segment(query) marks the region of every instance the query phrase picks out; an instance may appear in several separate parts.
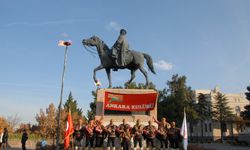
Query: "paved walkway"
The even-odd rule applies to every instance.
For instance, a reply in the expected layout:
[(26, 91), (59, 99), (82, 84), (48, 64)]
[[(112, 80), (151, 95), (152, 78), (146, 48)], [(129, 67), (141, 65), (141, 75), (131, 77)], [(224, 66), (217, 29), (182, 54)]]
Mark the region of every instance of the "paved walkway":
[[(202, 144), (206, 150), (250, 150), (250, 146), (233, 146), (229, 144), (228, 144), (213, 143), (209, 144)], [(21, 148), (8, 148), (8, 150), (21, 150)], [(28, 149), (26, 150), (30, 150), (32, 149)]]
[(214, 150), (250, 150), (250, 146), (236, 146), (228, 144), (213, 143), (209, 144), (202, 144), (205, 148), (211, 150), (209, 149)]

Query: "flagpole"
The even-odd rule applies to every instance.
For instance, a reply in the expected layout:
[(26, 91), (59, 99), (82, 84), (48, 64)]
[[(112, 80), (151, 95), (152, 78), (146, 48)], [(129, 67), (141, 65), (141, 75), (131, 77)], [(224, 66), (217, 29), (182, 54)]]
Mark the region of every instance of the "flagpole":
[(74, 140), (73, 136), (71, 136), (72, 144), (72, 150), (74, 150)]
[(183, 143), (182, 141), (183, 145), (183, 149), (186, 150), (187, 150), (188, 142), (188, 137), (187, 124), (186, 117), (185, 106), (184, 109), (184, 113), (182, 125), (181, 130), (181, 134), (183, 137)]
[(66, 67), (67, 61), (67, 56), (68, 46), (66, 45), (64, 56), (64, 63), (62, 76), (61, 85), (61, 90), (58, 109), (59, 110), (58, 115), (57, 125), (56, 140), (56, 150), (59, 150), (60, 148), (59, 144), (60, 142), (60, 125), (61, 111), (62, 99), (63, 95), (64, 83), (64, 79)]

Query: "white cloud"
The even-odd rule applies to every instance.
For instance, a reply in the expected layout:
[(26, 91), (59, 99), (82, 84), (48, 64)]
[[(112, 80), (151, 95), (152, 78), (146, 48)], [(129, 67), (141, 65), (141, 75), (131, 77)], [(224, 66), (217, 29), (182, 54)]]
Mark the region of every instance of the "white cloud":
[(122, 27), (120, 24), (114, 21), (110, 21), (108, 25), (105, 27), (109, 30), (112, 30), (119, 31)]
[(71, 19), (67, 20), (55, 20), (51, 21), (35, 22), (14, 22), (5, 24), (4, 26), (6, 27), (21, 26), (19, 25), (24, 26), (38, 26), (53, 25), (69, 24), (71, 24), (80, 23), (94, 21), (93, 19)]
[(171, 70), (173, 68), (173, 64), (171, 63), (169, 63), (163, 60), (159, 60), (159, 61), (154, 63), (155, 67), (156, 67), (162, 70)]
[(67, 37), (68, 37), (70, 36), (66, 33), (62, 33), (61, 35), (66, 38)]

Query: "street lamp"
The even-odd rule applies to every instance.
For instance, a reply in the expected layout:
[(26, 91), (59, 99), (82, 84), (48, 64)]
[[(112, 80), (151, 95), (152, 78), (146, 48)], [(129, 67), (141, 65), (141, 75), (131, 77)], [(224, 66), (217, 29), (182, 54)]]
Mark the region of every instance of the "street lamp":
[(62, 99), (63, 95), (64, 81), (65, 72), (66, 68), (67, 60), (67, 55), (68, 47), (73, 44), (69, 41), (59, 41), (58, 46), (64, 46), (65, 48), (64, 59), (64, 63), (62, 76), (61, 85), (61, 90), (59, 102), (58, 111), (57, 129), (56, 136), (56, 149), (58, 150), (60, 149), (59, 145), (60, 141), (60, 125), (61, 111)]

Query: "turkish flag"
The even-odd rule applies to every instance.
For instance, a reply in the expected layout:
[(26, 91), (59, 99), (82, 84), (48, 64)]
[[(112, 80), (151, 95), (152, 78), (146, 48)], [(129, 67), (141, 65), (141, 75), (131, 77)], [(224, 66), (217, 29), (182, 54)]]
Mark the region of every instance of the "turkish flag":
[(68, 148), (70, 144), (70, 135), (73, 134), (74, 130), (73, 125), (71, 113), (71, 111), (69, 111), (68, 115), (66, 128), (65, 133), (64, 148), (67, 149), (68, 149)]

